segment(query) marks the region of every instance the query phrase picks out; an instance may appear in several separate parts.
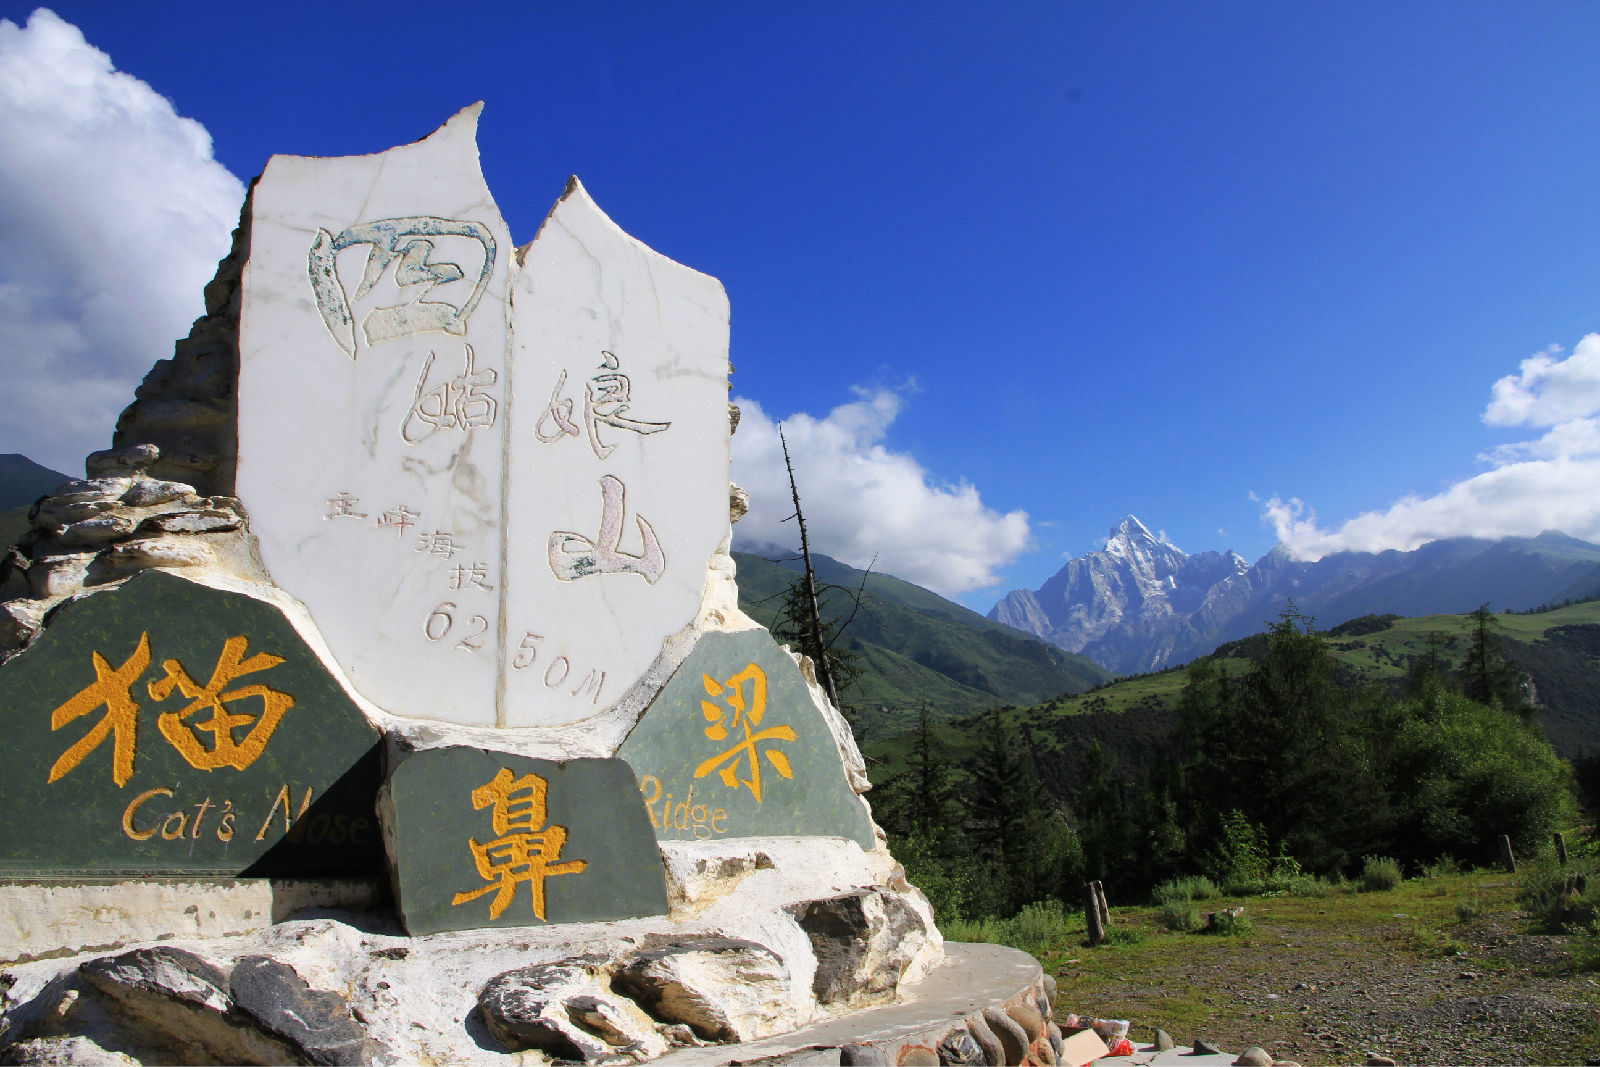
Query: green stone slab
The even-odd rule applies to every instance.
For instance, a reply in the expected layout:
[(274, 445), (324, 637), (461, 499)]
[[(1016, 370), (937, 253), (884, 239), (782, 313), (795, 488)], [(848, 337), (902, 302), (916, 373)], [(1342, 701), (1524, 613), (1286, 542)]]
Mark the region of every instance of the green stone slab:
[(865, 805), (849, 786), (833, 734), (812, 700), (797, 665), (763, 629), (740, 632), (705, 634), (657, 697), (617, 754), (633, 766), (658, 839), (699, 840), (753, 836), (835, 836), (853, 839), (870, 851), (875, 837)]
[[(580, 759), (558, 762), (460, 746), (415, 752), (394, 769), (388, 783), (395, 894), (404, 927), (413, 935), (460, 929), (614, 920), (668, 913), (664, 868), (630, 768), (619, 759)], [(536, 891), (543, 891), (542, 917), (536, 911)]]
[(169, 874), (226, 877), (351, 876), (381, 873), (384, 853), (374, 805), (380, 777), (379, 735), (276, 606), (246, 595), (223, 591), (151, 570), (117, 587), (62, 606), (32, 646), (0, 668), (0, 730), (7, 741), (0, 767), (0, 876), (10, 878), (104, 877)]

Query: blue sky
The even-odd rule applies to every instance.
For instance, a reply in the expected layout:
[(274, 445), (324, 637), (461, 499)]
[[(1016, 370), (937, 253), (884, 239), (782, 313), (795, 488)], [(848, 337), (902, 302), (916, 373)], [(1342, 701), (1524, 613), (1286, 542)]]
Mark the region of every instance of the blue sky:
[(483, 170), (517, 241), (528, 241), (572, 172), (620, 225), (661, 252), (723, 280), (732, 301), (734, 388), (750, 416), (735, 444), (735, 477), (758, 497), (745, 539), (781, 537), (782, 500), (768, 426), (786, 420), (819, 547), (942, 590), (983, 611), (1010, 587), (1036, 586), (1130, 511), (1188, 551), (1232, 548), (1254, 561), (1282, 537), (1299, 553), (1409, 546), (1436, 536), (1565, 531), (1600, 539), (1600, 338), (1600, 200), (1600, 4), (566, 3), (500, 5), (102, 3), (59, 2), (29, 24), (35, 5), (1, 2), (0, 169), (0, 344), (15, 400), (0, 417), (0, 446), (65, 469), (108, 441), (114, 413), (199, 308), (199, 287), (224, 251), (242, 186), (275, 153), (353, 155), (415, 140), (480, 98)]

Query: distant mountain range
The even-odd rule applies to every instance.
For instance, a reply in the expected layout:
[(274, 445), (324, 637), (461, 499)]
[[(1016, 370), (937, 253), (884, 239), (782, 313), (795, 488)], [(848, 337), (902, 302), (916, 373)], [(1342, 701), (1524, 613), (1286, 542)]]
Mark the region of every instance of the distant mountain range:
[[(863, 673), (856, 689), (840, 694), (844, 702), (862, 708), (874, 734), (893, 733), (910, 725), (923, 705), (938, 719), (969, 715), (1002, 704), (1031, 704), (1085, 691), (1112, 678), (1111, 673), (1083, 656), (1070, 654), (1039, 639), (997, 623), (924, 589), (894, 577), (875, 573), (866, 576), (862, 607), (840, 638), (839, 646), (857, 654)], [(781, 607), (783, 594), (802, 571), (800, 562), (735, 552), (741, 609), (770, 628)], [(854, 591), (862, 585), (863, 572), (828, 557), (812, 553), (819, 581)], [(836, 618), (847, 612), (848, 598), (835, 596), (826, 614)]]
[(1220, 644), (1256, 633), (1283, 612), (1289, 601), (1324, 627), (1366, 614), (1387, 613), (1409, 616), (1465, 612), (1487, 602), (1494, 610), (1521, 609), (1600, 594), (1600, 547), (1557, 532), (1495, 541), (1465, 538), (1438, 540), (1408, 552), (1339, 552), (1313, 562), (1297, 561), (1280, 545), (1252, 566), (1234, 552), (1189, 554), (1159, 538), (1131, 514), (1111, 529), (1105, 548), (1070, 561), (1039, 589), (1010, 591), (988, 616), (1123, 674), (1159, 670), (1209, 653)]

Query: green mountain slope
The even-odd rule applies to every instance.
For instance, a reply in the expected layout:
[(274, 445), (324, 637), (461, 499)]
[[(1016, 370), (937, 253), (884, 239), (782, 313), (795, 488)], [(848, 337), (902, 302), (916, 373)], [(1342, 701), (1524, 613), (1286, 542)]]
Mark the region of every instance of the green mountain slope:
[(37, 498), (55, 489), (71, 479), (67, 476), (36, 463), (21, 454), (0, 454), (0, 552), (12, 545), (29, 529), (28, 513)]
[(0, 511), (7, 511), (20, 507), (27, 508), (40, 496), (53, 490), (71, 479), (67, 476), (36, 463), (24, 456), (13, 453), (0, 455)]
[[(941, 719), (969, 715), (999, 704), (1034, 704), (1063, 694), (1080, 692), (1110, 679), (1110, 673), (1083, 657), (1073, 655), (982, 616), (918, 586), (887, 575), (870, 574), (866, 580), (862, 607), (840, 639), (840, 645), (858, 654), (864, 672), (855, 690), (842, 696), (859, 709), (869, 737), (887, 736), (905, 727), (923, 703)], [(799, 561), (780, 562), (736, 551), (741, 608), (770, 627), (781, 607), (783, 595), (800, 571)], [(820, 581), (854, 590), (861, 584), (862, 572), (825, 556), (813, 556)], [(836, 618), (847, 606), (846, 597), (834, 597), (828, 614)]]

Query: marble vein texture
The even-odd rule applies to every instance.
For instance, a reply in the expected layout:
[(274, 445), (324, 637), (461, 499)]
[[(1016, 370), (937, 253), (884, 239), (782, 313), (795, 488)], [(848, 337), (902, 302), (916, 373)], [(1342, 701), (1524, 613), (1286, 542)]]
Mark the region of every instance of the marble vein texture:
[(558, 727), (603, 716), (698, 612), (712, 557), (728, 534), (727, 299), (719, 282), (655, 253), (616, 226), (573, 179), (531, 243), (517, 250), (478, 168), (475, 104), (423, 141), (360, 158), (273, 157), (253, 193), (252, 243), (243, 283), (237, 486), (272, 580), (304, 602), (357, 691), (391, 714), (487, 727)]

